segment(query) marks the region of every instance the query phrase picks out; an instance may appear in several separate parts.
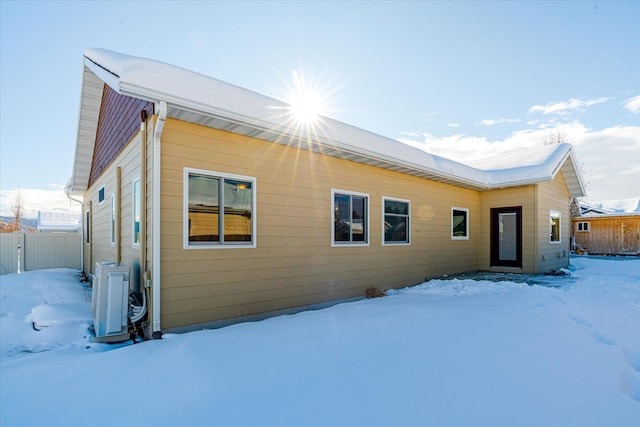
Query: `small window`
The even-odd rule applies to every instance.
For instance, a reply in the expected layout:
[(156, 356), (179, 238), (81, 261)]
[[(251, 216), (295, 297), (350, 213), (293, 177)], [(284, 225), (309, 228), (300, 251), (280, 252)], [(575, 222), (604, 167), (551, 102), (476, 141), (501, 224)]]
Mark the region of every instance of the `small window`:
[(85, 240), (86, 244), (90, 244), (91, 238), (90, 240), (91, 231), (90, 214), (90, 210), (87, 210), (85, 215)]
[(358, 193), (335, 190), (332, 190), (332, 220), (333, 224), (332, 233), (332, 246), (353, 245), (368, 246), (368, 202), (369, 198), (367, 194)]
[(112, 194), (111, 199), (111, 206), (110, 229), (110, 241), (112, 245), (115, 245), (116, 241), (116, 199), (115, 194)]
[(387, 198), (383, 198), (383, 245), (393, 245), (404, 244), (406, 245), (410, 243), (410, 201)]
[(185, 169), (185, 198), (184, 248), (247, 247), (255, 247), (255, 216), (256, 204), (255, 192), (256, 182), (255, 178), (199, 170)]
[(578, 222), (577, 225), (577, 231), (582, 232), (589, 232), (589, 222)]
[(561, 243), (561, 212), (550, 210), (550, 243)]
[(100, 188), (98, 194), (98, 201), (100, 205), (105, 199), (105, 188), (104, 186)]
[(140, 179), (136, 178), (132, 184), (132, 197), (133, 201), (132, 216), (132, 244), (134, 247), (140, 245), (141, 238), (140, 234), (141, 220), (141, 193)]
[(453, 207), (451, 211), (452, 212), (451, 219), (451, 226), (452, 232), (451, 236), (452, 240), (469, 240), (469, 209), (463, 208)]

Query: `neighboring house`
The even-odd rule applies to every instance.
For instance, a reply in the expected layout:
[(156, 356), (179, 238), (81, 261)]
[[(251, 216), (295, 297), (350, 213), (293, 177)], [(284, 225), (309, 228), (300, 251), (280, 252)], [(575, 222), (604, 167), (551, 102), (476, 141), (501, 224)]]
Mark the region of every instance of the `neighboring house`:
[(77, 233), (81, 232), (82, 228), (81, 220), (79, 215), (68, 212), (46, 212), (38, 211), (37, 227), (36, 228), (39, 233)]
[(78, 136), (70, 191), (84, 202), (85, 272), (92, 273), (96, 262), (117, 261), (132, 267), (132, 289), (139, 290), (142, 282), (148, 294), (149, 321), (153, 331), (211, 326), (365, 296), (366, 288), (386, 289), (417, 284), (429, 277), (475, 270), (532, 273), (544, 272), (568, 265), (570, 226), (569, 198), (584, 196), (584, 188), (570, 144), (543, 146), (469, 166), (435, 155), (322, 116), (313, 126), (296, 122), (285, 103), (203, 75), (160, 62), (92, 48), (85, 53)]
[(640, 255), (640, 198), (629, 199), (581, 204), (581, 215), (576, 217), (572, 218), (573, 248), (579, 254), (584, 253), (606, 255)]

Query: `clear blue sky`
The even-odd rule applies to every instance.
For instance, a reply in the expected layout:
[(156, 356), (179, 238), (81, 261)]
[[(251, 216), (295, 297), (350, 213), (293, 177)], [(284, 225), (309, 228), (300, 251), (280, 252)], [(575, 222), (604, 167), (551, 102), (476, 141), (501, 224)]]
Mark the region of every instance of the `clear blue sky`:
[[(14, 188), (47, 190), (51, 184), (63, 186), (71, 175), (77, 128), (83, 52), (89, 47), (99, 47), (167, 62), (281, 99), (295, 69), (331, 94), (329, 116), (392, 138), (409, 138), (441, 151), (444, 144), (462, 145), (508, 143), (525, 134), (539, 139), (540, 130), (563, 126), (563, 132), (576, 142), (578, 157), (584, 160), (593, 199), (639, 197), (640, 185), (628, 185), (620, 191), (607, 193), (603, 173), (590, 163), (599, 142), (601, 154), (607, 151), (607, 135), (629, 150), (623, 158), (640, 160), (640, 120), (640, 76), (640, 2), (592, 1), (566, 2), (252, 2), (37, 2), (0, 0), (0, 167), (0, 187), (5, 193)], [(621, 165), (601, 155), (614, 171)]]

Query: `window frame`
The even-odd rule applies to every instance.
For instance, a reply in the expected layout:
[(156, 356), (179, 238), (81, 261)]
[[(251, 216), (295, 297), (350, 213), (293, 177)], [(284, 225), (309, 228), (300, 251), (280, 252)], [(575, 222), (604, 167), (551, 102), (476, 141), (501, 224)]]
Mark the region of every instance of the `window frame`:
[(110, 211), (110, 242), (111, 246), (115, 246), (116, 242), (117, 214), (117, 209), (116, 196), (113, 192), (110, 197), (111, 202)]
[[(366, 193), (336, 189), (331, 189), (331, 247), (366, 247), (370, 246), (370, 195)], [(335, 237), (335, 210), (336, 212), (335, 199), (335, 195), (343, 195), (353, 197), (353, 196), (365, 198), (365, 205), (364, 220), (365, 224), (364, 228), (365, 236), (365, 241), (361, 242), (354, 242), (353, 240), (336, 242)]]
[(98, 191), (98, 203), (99, 205), (103, 203), (104, 203), (105, 197), (105, 187), (104, 185), (100, 187)]
[[(411, 246), (411, 201), (409, 200), (396, 198), (392, 197), (384, 196), (382, 198), (382, 210), (381, 220), (382, 218), (381, 241), (383, 246)], [(386, 216), (388, 215), (402, 217), (406, 217), (407, 225), (407, 232), (406, 241), (386, 241), (386, 234), (385, 230)], [(386, 213), (386, 207), (385, 205), (386, 201), (403, 203), (407, 204), (407, 215), (399, 214), (392, 214)]]
[[(549, 244), (562, 244), (562, 221), (561, 212), (556, 210), (551, 209), (549, 216), (550, 220), (549, 229)], [(557, 216), (558, 220), (558, 236), (557, 240), (552, 240), (553, 234), (554, 220), (554, 216)]]
[(91, 242), (91, 211), (92, 210), (88, 209), (85, 212), (85, 244), (90, 246)]
[[(140, 235), (141, 228), (142, 214), (142, 208), (141, 181), (141, 177), (136, 177), (132, 179), (131, 184), (132, 210), (132, 218), (131, 227), (132, 233), (131, 242), (133, 248), (139, 248), (141, 244), (142, 239)], [(140, 218), (139, 219), (138, 239), (136, 242), (136, 210)], [(138, 201), (136, 204), (136, 194), (138, 197)], [(137, 186), (137, 192), (136, 189), (136, 184)]]
[[(257, 179), (253, 177), (194, 168), (185, 167), (183, 170), (183, 249), (187, 250), (216, 249), (245, 249), (257, 247)], [(221, 180), (221, 184), (226, 180), (234, 180), (250, 182), (252, 187), (251, 237), (251, 242), (200, 242), (196, 244), (189, 241), (189, 176), (193, 174), (205, 176)], [(219, 202), (224, 206), (224, 191)], [(221, 215), (224, 217), (224, 209), (222, 209)], [(221, 227), (219, 222), (218, 227)]]
[(576, 231), (579, 232), (590, 232), (590, 225), (589, 221), (579, 221), (578, 223), (577, 221)]
[[(470, 236), (470, 217), (469, 208), (465, 208), (453, 206), (451, 209), (451, 226), (450, 230), (451, 236), (451, 240), (469, 240)], [(465, 212), (465, 236), (454, 236), (454, 211), (458, 211)]]

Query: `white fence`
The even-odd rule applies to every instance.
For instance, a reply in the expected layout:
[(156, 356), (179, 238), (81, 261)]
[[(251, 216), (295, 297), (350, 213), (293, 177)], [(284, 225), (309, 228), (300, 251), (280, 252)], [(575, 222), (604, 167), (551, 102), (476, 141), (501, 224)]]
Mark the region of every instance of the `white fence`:
[(0, 233), (0, 275), (48, 268), (66, 268), (81, 269), (81, 251), (82, 233), (60, 234), (52, 234), (16, 232), (14, 233)]

